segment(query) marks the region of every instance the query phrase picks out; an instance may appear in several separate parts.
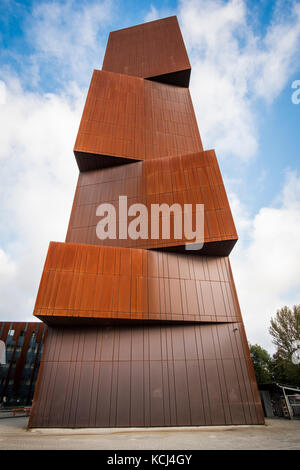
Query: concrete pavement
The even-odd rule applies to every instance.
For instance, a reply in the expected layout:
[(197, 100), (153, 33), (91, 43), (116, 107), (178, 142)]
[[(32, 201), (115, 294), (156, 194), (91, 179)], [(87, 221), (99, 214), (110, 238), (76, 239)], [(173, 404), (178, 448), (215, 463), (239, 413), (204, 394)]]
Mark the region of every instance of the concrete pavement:
[(266, 425), (262, 426), (197, 427), (175, 428), (154, 428), (84, 429), (39, 429), (27, 430), (28, 417), (16, 417), (0, 419), (0, 450), (117, 450), (140, 450), (144, 449), (157, 450), (173, 449), (183, 450), (187, 449), (214, 450), (230, 450), (247, 449), (256, 450), (279, 449), (283, 450), (294, 449), (300, 449), (300, 421), (278, 420), (266, 420)]

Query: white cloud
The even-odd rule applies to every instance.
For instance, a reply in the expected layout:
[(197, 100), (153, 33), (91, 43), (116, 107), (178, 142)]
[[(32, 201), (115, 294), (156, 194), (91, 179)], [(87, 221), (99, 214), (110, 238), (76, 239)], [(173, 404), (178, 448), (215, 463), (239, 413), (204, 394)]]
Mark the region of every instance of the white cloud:
[[(270, 350), (272, 346), (268, 330), (271, 316), (275, 315), (277, 309), (285, 305), (291, 306), (300, 302), (300, 290), (299, 286), (300, 270), (300, 246), (299, 242), (300, 224), (300, 176), (295, 172), (289, 172), (286, 177), (286, 181), (274, 207), (262, 207), (254, 217), (248, 215), (235, 195), (231, 195), (232, 202), (231, 206), (240, 236), (242, 240), (238, 242), (231, 256), (234, 276), (248, 337), (251, 342), (262, 344)], [(246, 238), (249, 242), (245, 243)]]
[(157, 8), (152, 4), (151, 3), (150, 9), (144, 18), (144, 22), (148, 22), (156, 20), (160, 18), (163, 18), (175, 15), (177, 13), (174, 10), (167, 8), (164, 6), (160, 7), (159, 9)]
[(6, 100), (6, 90), (5, 83), (2, 81), (0, 81), (0, 105), (4, 104)]
[(299, 50), (300, 36), (300, 3), (291, 2), (291, 8), (284, 16), (279, 8), (275, 9), (275, 15), (267, 30), (259, 36), (251, 26), (249, 18), (251, 15), (244, 0), (230, 0), (226, 2), (218, 0), (181, 0), (179, 10), (179, 20), (192, 65), (191, 92), (205, 148), (216, 148), (220, 156), (233, 155), (245, 161), (254, 156), (258, 148), (259, 134), (257, 123), (259, 117), (255, 110), (256, 101), (260, 99), (269, 104), (279, 95), (300, 62)]
[(156, 7), (155, 6), (151, 4), (150, 10), (149, 11), (146, 15), (144, 19), (145, 22), (148, 22), (153, 21), (159, 18), (162, 13), (158, 11)]
[(0, 283), (7, 282), (11, 282), (11, 278), (12, 280), (15, 275), (16, 271), (16, 265), (1, 248), (0, 250)]
[[(290, 15), (286, 18), (283, 14), (283, 20), (276, 19), (268, 30), (263, 42), (263, 48), (259, 51), (256, 61), (256, 67), (253, 68), (253, 72), (257, 74), (254, 83), (255, 93), (263, 98), (268, 102), (270, 102), (279, 95), (300, 62), (299, 57), (300, 25), (300, 3), (295, 2)], [(282, 18), (282, 16), (277, 17)]]
[(95, 1), (97, 0), (78, 2), (74, 0), (67, 0), (62, 2), (54, 1), (37, 3), (34, 7), (31, 16), (27, 23), (27, 38), (34, 48), (35, 52), (31, 57), (32, 64), (41, 72), (41, 64), (48, 74), (53, 74), (61, 82), (71, 78), (80, 83), (87, 84), (93, 68), (101, 68), (100, 60), (103, 55), (105, 43), (107, 39), (103, 34), (103, 26), (107, 25), (112, 13), (112, 0)]
[(83, 105), (83, 93), (74, 87), (69, 95), (62, 94), (58, 95), (48, 94), (40, 95), (23, 91), (17, 79), (6, 77), (6, 103), (1, 107), (0, 124), (2, 131), (0, 139), (1, 184), (0, 195), (1, 224), (0, 233), (0, 293), (1, 299), (0, 314), (3, 319), (32, 319), (31, 315), (47, 249), (50, 240), (64, 240), (78, 172), (72, 149), (75, 140)]
[[(0, 108), (0, 157), (1, 171), (0, 204), (1, 221), (0, 232), (0, 317), (4, 320), (33, 320), (32, 312), (48, 246), (50, 240), (64, 241), (78, 173), (73, 149), (89, 81), (93, 68), (101, 68), (99, 63), (104, 51), (103, 25), (108, 21), (111, 10), (110, 0), (84, 2), (67, 0), (62, 2), (50, 1), (36, 3), (25, 25), (25, 36), (34, 49), (30, 57), (13, 57), (24, 63), (19, 77), (7, 65), (0, 70), (1, 90), (5, 90), (5, 98)], [(48, 79), (52, 84), (59, 83), (57, 93), (30, 92), (25, 89), (29, 83), (31, 89), (38, 84), (43, 91), (43, 77)]]

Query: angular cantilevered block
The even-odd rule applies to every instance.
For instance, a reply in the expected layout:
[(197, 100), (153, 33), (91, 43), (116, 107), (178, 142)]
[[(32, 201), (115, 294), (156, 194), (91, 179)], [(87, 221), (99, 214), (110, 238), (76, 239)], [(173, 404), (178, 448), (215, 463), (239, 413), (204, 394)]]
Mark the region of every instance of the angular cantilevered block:
[(240, 321), (240, 313), (234, 289), (228, 257), (205, 257), (134, 249), (51, 242), (46, 261), (33, 314), (48, 324), (109, 324), (126, 320), (132, 322), (207, 322), (222, 323)]
[(104, 70), (150, 79), (174, 85), (188, 87), (189, 83), (191, 68), (186, 50), (176, 16), (174, 16), (161, 20), (157, 20), (143, 24), (111, 32), (108, 41), (102, 68)]
[[(204, 254), (228, 256), (237, 240), (237, 235), (226, 193), (215, 153), (211, 150), (188, 155), (146, 161), (99, 170), (80, 173), (66, 240), (67, 242), (142, 248), (165, 248), (185, 251), (185, 246), (196, 242), (190, 240), (185, 236), (184, 217), (182, 215), (181, 238), (175, 238), (173, 212), (170, 218), (171, 224), (170, 239), (163, 238), (162, 225), (158, 239), (151, 238), (151, 224), (155, 222), (151, 218), (151, 209), (154, 204), (179, 205), (183, 212), (185, 204), (192, 204), (193, 221), (195, 225), (197, 204), (203, 204), (204, 212), (204, 229), (203, 238), (204, 246), (197, 254)], [(121, 217), (127, 218), (127, 211), (121, 210), (119, 215), (119, 195), (128, 197), (126, 204), (128, 208), (133, 204), (142, 204), (147, 208), (148, 220), (148, 237), (135, 239), (129, 237), (121, 238), (118, 229)], [(97, 224), (101, 219), (97, 214), (97, 206), (104, 203), (110, 203), (115, 210), (116, 218), (116, 238), (99, 239), (96, 230)], [(132, 218), (128, 217), (127, 225)]]
[(185, 88), (177, 87), (149, 81), (140, 78), (104, 71), (94, 70), (77, 137), (74, 148), (75, 155), (80, 171), (88, 170), (127, 163), (131, 161), (147, 160), (199, 152), (203, 149), (189, 90)]

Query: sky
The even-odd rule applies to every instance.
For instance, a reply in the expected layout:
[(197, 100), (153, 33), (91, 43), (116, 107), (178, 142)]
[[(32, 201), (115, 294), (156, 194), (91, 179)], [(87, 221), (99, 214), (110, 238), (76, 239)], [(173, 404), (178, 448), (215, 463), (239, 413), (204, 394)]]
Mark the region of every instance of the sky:
[(64, 241), (78, 174), (73, 148), (93, 68), (101, 69), (107, 39), (110, 31), (173, 15), (177, 15), (192, 67), (190, 90), (204, 147), (216, 151), (239, 236), (230, 257), (248, 340), (253, 344), (258, 343), (271, 353), (275, 351), (268, 330), (271, 318), (279, 308), (300, 303), (300, 150), (299, 146), (300, 100), (300, 85), (300, 14), (300, 1), (284, 0), (181, 0), (177, 1), (97, 0), (34, 0), (28, 1), (0, 0), (0, 300), (0, 321), (35, 321), (32, 313), (49, 241)]

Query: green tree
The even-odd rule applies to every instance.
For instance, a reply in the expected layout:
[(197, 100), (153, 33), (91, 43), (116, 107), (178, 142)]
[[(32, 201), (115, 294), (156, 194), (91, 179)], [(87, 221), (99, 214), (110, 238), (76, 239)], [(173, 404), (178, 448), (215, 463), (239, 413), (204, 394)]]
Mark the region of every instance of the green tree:
[(293, 385), (300, 385), (300, 365), (292, 364), (291, 356), (295, 349), (294, 341), (300, 340), (300, 305), (294, 305), (292, 309), (286, 306), (283, 307), (277, 311), (275, 317), (271, 319), (271, 324), (269, 331), (272, 337), (272, 341), (277, 348), (277, 352), (273, 355), (272, 368), (276, 381), (286, 384)]
[(270, 356), (268, 352), (257, 344), (253, 345), (249, 344), (250, 353), (256, 377), (258, 384), (264, 384), (272, 382), (272, 361)]
[(286, 306), (277, 311), (275, 318), (271, 318), (271, 325), (269, 331), (273, 339), (273, 343), (277, 346), (277, 352), (282, 358), (287, 360), (290, 359), (292, 354), (294, 350), (293, 343), (296, 340), (300, 340), (300, 305), (294, 305), (292, 309), (291, 309)]

